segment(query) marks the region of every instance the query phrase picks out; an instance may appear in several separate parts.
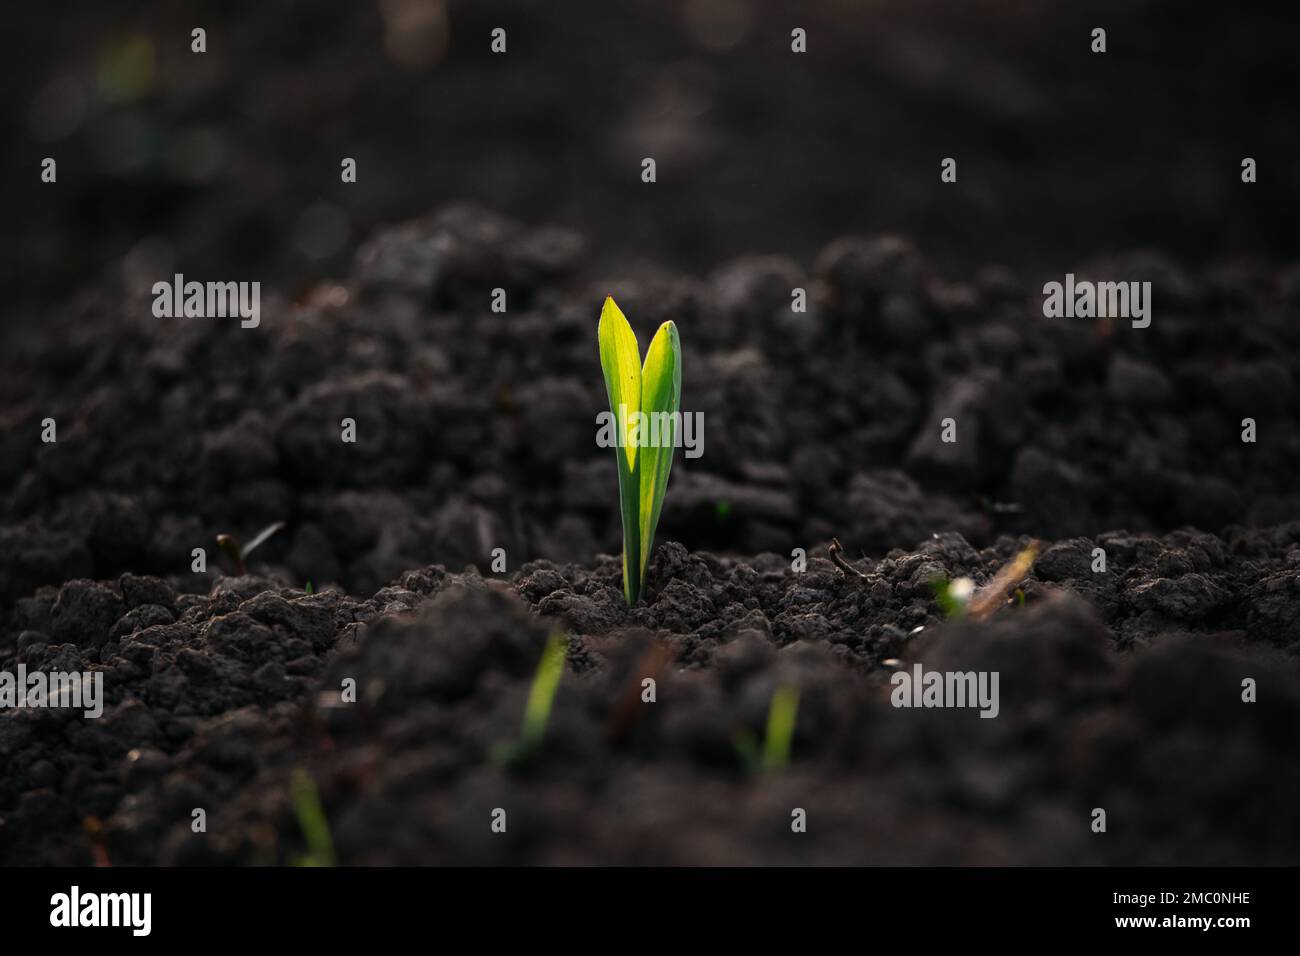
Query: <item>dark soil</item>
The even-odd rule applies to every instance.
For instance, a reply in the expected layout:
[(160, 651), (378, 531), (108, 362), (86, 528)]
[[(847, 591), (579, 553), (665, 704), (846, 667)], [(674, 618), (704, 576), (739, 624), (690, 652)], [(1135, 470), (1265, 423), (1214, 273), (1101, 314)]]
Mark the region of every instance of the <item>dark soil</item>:
[[(143, 281), (178, 271), (273, 281), (293, 295), (307, 279), (339, 275), (373, 229), (464, 197), (536, 222), (558, 222), (585, 234), (601, 267), (650, 260), (691, 275), (739, 254), (775, 250), (808, 262), (828, 237), (850, 232), (900, 232), (919, 237), (945, 276), (969, 275), (989, 261), (1054, 272), (1117, 247), (1156, 246), (1190, 262), (1244, 256), (1276, 267), (1300, 256), (1293, 211), (1300, 196), (1300, 124), (1295, 123), (1296, 19), (1285, 4), (1201, 4), (1192, 12), (1184, 0), (968, 3), (963, 0), (820, 0), (791, 7), (789, 0), (736, 0), (718, 5), (740, 13), (738, 26), (700, 24), (701, 0), (400, 0), (222, 1), (63, 0), (56, 13), (40, 2), (12, 7), (1, 69), (0, 133), (15, 147), (0, 154), (7, 227), (0, 236), (0, 285), (37, 315), (65, 302), (69, 290)], [(59, 157), (60, 183), (52, 190), (34, 182), (41, 156)], [(959, 159), (959, 186), (938, 187), (940, 157)], [(1243, 155), (1259, 160), (1259, 182), (1245, 188), (1238, 178)], [(640, 161), (656, 156), (660, 177), (651, 191), (640, 180)], [(338, 164), (345, 155), (358, 161), (358, 182), (342, 186)], [(1091, 54), (1089, 35), (1099, 25), (1109, 30), (1108, 53)], [(490, 30), (508, 27), (509, 54), (490, 53)], [(190, 29), (208, 28), (208, 53), (190, 53)], [(808, 55), (789, 53), (793, 26), (807, 29)]]
[[(901, 238), (837, 239), (808, 264), (779, 257), (736, 259), (701, 281), (650, 270), (584, 272), (586, 243), (559, 227), (530, 228), (460, 205), (371, 236), (347, 281), (314, 287), (297, 301), (264, 300), (260, 329), (221, 319), (154, 320), (147, 301), (83, 296), (44, 328), (17, 335), (3, 360), (0, 545), (0, 669), (104, 670), (108, 706), (100, 721), (57, 709), (0, 712), (0, 859), (7, 863), (291, 862), (305, 847), (288, 791), (294, 767), (315, 778), (341, 863), (1299, 863), (1300, 730), (1300, 436), (1296, 434), (1300, 274), (1248, 266), (1190, 271), (1154, 252), (1079, 266), (1075, 272), (1155, 281), (1152, 327), (1042, 318), (1038, 280), (991, 268), (960, 281), (938, 279), (916, 247)], [(604, 293), (614, 292), (642, 338), (671, 317), (685, 345), (683, 409), (705, 413), (705, 456), (675, 464), (644, 605), (622, 604), (615, 468), (592, 438), (605, 399), (594, 335)], [(1001, 715), (891, 707), (889, 674), (918, 660), (931, 669), (1000, 671)], [(964, 574), (984, 583), (1034, 537), (1045, 542), (1022, 596), (984, 621), (943, 619), (930, 582)], [(547, 736), (539, 749), (511, 765), (492, 759), (493, 745), (514, 739), (545, 636), (558, 625), (573, 637)], [(756, 775), (736, 742), (761, 735), (774, 689), (802, 689), (791, 766)], [(278, 519), (288, 522), (234, 578), (213, 545), (218, 532), (248, 537)], [(669, 648), (653, 705), (638, 700), (658, 642)], [(824, 557), (834, 535), (866, 578), (846, 574)], [(809, 288), (809, 313), (790, 312), (792, 287)], [(510, 293), (506, 315), (488, 310), (494, 286)], [(942, 418), (958, 420), (958, 443), (939, 442)], [(208, 573), (190, 573), (194, 547), (208, 549)], [(38, 441), (45, 417), (58, 421), (57, 444)], [(790, 832), (793, 807), (807, 810), (808, 833)], [(356, 419), (357, 444), (339, 441), (343, 417)], [(507, 834), (490, 831), (492, 809), (508, 811)], [(508, 572), (488, 572), (495, 547), (506, 549)], [(1257, 420), (1258, 442), (1241, 442), (1242, 418)], [(1258, 703), (1241, 702), (1245, 677), (1258, 681)], [(1089, 829), (1095, 807), (1107, 809), (1107, 833)], [(195, 807), (207, 810), (207, 833), (190, 831)], [(347, 677), (359, 688), (355, 705), (338, 699)], [(1092, 571), (1092, 548), (1106, 549), (1107, 571)], [(807, 571), (791, 570), (795, 548), (808, 551)]]

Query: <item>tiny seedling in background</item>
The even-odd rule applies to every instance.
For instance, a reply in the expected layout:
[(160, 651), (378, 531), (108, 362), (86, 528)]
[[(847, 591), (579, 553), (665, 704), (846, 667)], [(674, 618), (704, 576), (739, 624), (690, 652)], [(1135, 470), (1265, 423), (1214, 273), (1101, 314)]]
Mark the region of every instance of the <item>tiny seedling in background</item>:
[(312, 595), (315, 593), (312, 581), (308, 580), (306, 583), (305, 590), (306, 595)]
[[(630, 607), (641, 595), (674, 453), (679, 416), (681, 384), (681, 349), (677, 330), (671, 320), (660, 325), (642, 363), (635, 333), (612, 297), (606, 298), (597, 327), (600, 357), (618, 440), (615, 444), (623, 536), (623, 578), (625, 598)], [(649, 443), (649, 435), (657, 432), (657, 442)]]
[(227, 534), (219, 534), (216, 539), (218, 548), (230, 556), (234, 564), (236, 576), (242, 576), (247, 573), (246, 562), (253, 552), (274, 535), (285, 527), (285, 522), (281, 521), (267, 526), (257, 533), (247, 546), (241, 547), (238, 541), (234, 536)]
[(535, 749), (544, 737), (560, 681), (562, 677), (567, 652), (568, 640), (562, 633), (554, 632), (548, 637), (526, 702), (519, 741), (497, 744), (493, 749), (493, 758), (502, 763), (509, 763)]
[(316, 785), (310, 775), (299, 767), (294, 769), (291, 779), (291, 800), (308, 849), (307, 853), (297, 859), (296, 864), (305, 867), (333, 867), (335, 861), (332, 837)]
[(799, 703), (800, 693), (798, 687), (782, 686), (776, 690), (770, 703), (762, 759), (762, 769), (766, 774), (781, 771), (788, 765)]
[(788, 765), (789, 761), (800, 696), (798, 687), (780, 686), (773, 694), (769, 707), (763, 744), (760, 753), (753, 733), (747, 727), (737, 731), (733, 738), (734, 745), (746, 765), (752, 770), (760, 770), (764, 773), (773, 773), (781, 771)]

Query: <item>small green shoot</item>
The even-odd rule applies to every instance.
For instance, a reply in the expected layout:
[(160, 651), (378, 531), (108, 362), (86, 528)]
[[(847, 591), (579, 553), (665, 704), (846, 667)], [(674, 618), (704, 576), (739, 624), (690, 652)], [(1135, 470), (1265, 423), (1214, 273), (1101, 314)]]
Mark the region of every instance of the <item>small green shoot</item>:
[(740, 728), (733, 736), (733, 744), (744, 764), (752, 770), (760, 770), (766, 774), (775, 773), (785, 769), (789, 761), (800, 696), (799, 688), (790, 686), (780, 686), (773, 694), (769, 707), (763, 744), (760, 752), (755, 736), (748, 728)]
[(543, 740), (564, 668), (568, 644), (568, 638), (557, 630), (548, 637), (525, 706), (519, 741), (498, 743), (493, 749), (493, 758), (501, 763), (510, 763), (534, 750)]
[(265, 527), (254, 536), (247, 546), (241, 547), (238, 541), (232, 534), (218, 534), (216, 540), (219, 549), (230, 556), (234, 564), (235, 573), (238, 577), (247, 574), (246, 562), (253, 552), (274, 535), (285, 527), (285, 522), (279, 521)]
[(605, 298), (598, 326), (599, 352), (617, 439), (615, 443), (623, 534), (623, 582), (626, 601), (630, 607), (640, 599), (673, 458), (677, 429), (680, 425), (681, 349), (676, 327), (670, 320), (659, 326), (642, 363), (635, 333), (612, 297)]
[(295, 767), (291, 779), (291, 798), (297, 818), (307, 844), (308, 852), (296, 860), (296, 865), (307, 867), (331, 867), (335, 865), (334, 847), (327, 819), (314, 781), (306, 771)]
[(308, 580), (305, 587), (305, 594), (309, 596), (315, 594), (314, 589), (312, 581)]
[(774, 773), (782, 770), (788, 765), (799, 703), (800, 693), (798, 687), (782, 686), (776, 690), (770, 703), (762, 759), (762, 769), (764, 773)]
[(540, 742), (544, 736), (563, 671), (567, 649), (567, 638), (558, 632), (549, 636), (533, 683), (527, 700), (523, 722), (521, 738), (526, 745), (534, 745)]

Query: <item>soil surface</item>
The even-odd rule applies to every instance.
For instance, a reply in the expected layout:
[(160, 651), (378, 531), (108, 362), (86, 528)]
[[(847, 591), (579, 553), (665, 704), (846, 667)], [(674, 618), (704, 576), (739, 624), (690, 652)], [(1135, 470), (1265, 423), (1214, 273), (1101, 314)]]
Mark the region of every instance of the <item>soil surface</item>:
[[(1042, 317), (1041, 285), (1000, 267), (946, 280), (902, 237), (837, 238), (807, 262), (768, 255), (728, 261), (702, 280), (644, 267), (620, 272), (588, 267), (589, 242), (560, 226), (527, 226), (459, 204), (371, 235), (345, 280), (314, 286), (294, 302), (268, 295), (257, 330), (230, 319), (153, 319), (149, 298), (86, 294), (4, 354), (0, 459), (0, 670), (103, 671), (107, 704), (101, 720), (58, 709), (0, 711), (0, 861), (7, 863), (289, 863), (307, 849), (290, 787), (296, 769), (316, 782), (339, 863), (1300, 863), (1300, 762), (1300, 596), (1299, 271), (1246, 265), (1191, 270), (1156, 252), (1077, 264), (1076, 274), (1153, 280), (1157, 291), (1152, 326)], [(644, 342), (661, 320), (675, 320), (684, 345), (683, 410), (704, 412), (704, 456), (675, 462), (644, 603), (629, 610), (621, 600), (615, 464), (592, 440), (605, 399), (594, 334), (603, 294), (614, 293)], [(894, 708), (889, 676), (920, 661), (926, 669), (999, 672), (1000, 713)], [(985, 620), (944, 617), (931, 582), (966, 575), (982, 585), (1034, 539), (1042, 549), (1016, 596)], [(515, 740), (543, 644), (557, 627), (572, 639), (544, 742), (514, 762), (496, 758), (496, 745)], [(801, 689), (790, 766), (764, 774), (753, 765), (775, 689)], [(273, 521), (287, 522), (235, 577), (214, 536), (248, 538)], [(826, 559), (830, 538), (842, 540), (855, 575)], [(808, 289), (808, 312), (790, 310), (792, 288)], [(508, 312), (489, 310), (494, 287), (507, 289)], [(640, 701), (644, 677), (657, 678), (656, 702)], [(807, 833), (791, 832), (792, 809), (807, 811)], [(40, 442), (43, 419), (57, 422), (57, 443)], [(940, 441), (942, 419), (955, 419), (958, 441)], [(1255, 419), (1258, 441), (1242, 442), (1242, 418)], [(1092, 832), (1094, 807), (1107, 810), (1107, 832)], [(343, 418), (356, 421), (356, 443), (340, 441)], [(192, 549), (206, 549), (207, 571), (192, 571)], [(508, 570), (491, 572), (493, 549), (504, 548)], [(1257, 703), (1242, 702), (1244, 679), (1257, 682)], [(495, 808), (507, 811), (507, 832), (492, 832)], [(205, 809), (206, 833), (192, 832), (193, 809)]]

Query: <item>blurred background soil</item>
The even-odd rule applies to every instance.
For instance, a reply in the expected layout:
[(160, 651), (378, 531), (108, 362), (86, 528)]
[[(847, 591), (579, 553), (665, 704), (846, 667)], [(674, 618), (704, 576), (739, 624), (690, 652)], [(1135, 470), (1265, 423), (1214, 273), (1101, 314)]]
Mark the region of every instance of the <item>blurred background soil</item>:
[[(769, 0), (622, 0), (553, 4), (419, 0), (141, 4), (100, 0), (19, 7), (7, 13), (3, 111), (5, 218), (0, 274), (9, 304), (5, 328), (24, 327), (83, 287), (142, 283), (171, 272), (262, 281), (293, 297), (315, 277), (338, 274), (374, 228), (454, 200), (472, 200), (527, 222), (555, 222), (587, 235), (598, 267), (622, 267), (645, 259), (694, 276), (740, 254), (778, 252), (807, 261), (828, 238), (843, 233), (903, 232), (917, 240), (942, 274), (954, 277), (993, 261), (1034, 277), (1101, 254), (1155, 245), (1191, 266), (1248, 256), (1276, 266), (1300, 253), (1292, 212), (1300, 190), (1300, 129), (1294, 121), (1296, 29), (1286, 5), (1188, 5), (1171, 0), (1074, 3), (845, 0), (790, 5)], [(1259, 182), (1245, 187), (1238, 173), (1243, 156), (1258, 159)], [(39, 183), (40, 159), (58, 159), (58, 185)], [(507, 29), (507, 55), (491, 54), (489, 33), (497, 25)], [(939, 183), (940, 159), (958, 159), (958, 184)], [(790, 53), (790, 30), (808, 30), (808, 54)], [(358, 160), (357, 184), (340, 183), (341, 158)], [(1090, 53), (1090, 30), (1108, 30), (1108, 53)], [(640, 160), (657, 159), (658, 183), (640, 182)], [(206, 28), (208, 53), (190, 52), (190, 30)]]

